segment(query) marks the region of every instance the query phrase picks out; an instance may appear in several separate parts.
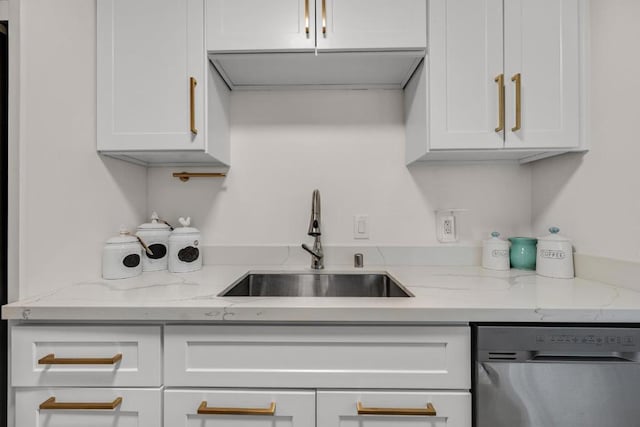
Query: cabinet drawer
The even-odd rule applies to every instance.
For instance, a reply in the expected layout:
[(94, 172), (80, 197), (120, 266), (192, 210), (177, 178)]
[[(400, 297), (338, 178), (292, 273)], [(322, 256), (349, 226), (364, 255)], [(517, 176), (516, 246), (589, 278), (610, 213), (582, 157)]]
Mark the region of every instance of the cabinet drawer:
[(169, 386), (345, 388), (410, 388), (470, 389), (470, 333), (468, 327), (374, 326), (166, 326), (165, 384)]
[[(428, 425), (432, 427), (471, 427), (471, 393), (462, 392), (399, 391), (387, 392), (363, 391), (319, 391), (317, 397), (318, 427), (365, 427), (380, 426), (415, 427)], [(397, 410), (407, 412), (407, 408), (425, 410), (428, 406), (435, 411), (435, 415), (410, 415), (394, 414)], [(362, 411), (372, 408), (379, 414), (359, 414), (358, 403), (362, 406)]]
[[(15, 394), (16, 421), (15, 425), (21, 427), (61, 427), (80, 426), (103, 427), (152, 427), (161, 426), (161, 389), (113, 389), (91, 388), (68, 388), (64, 389), (52, 388), (39, 389), (20, 389)], [(114, 405), (115, 409), (53, 409), (70, 404), (78, 408), (99, 404)], [(41, 404), (55, 397), (55, 402), (52, 409), (39, 409)], [(122, 399), (118, 404), (117, 398)]]
[(12, 386), (159, 386), (161, 382), (161, 328), (157, 326), (128, 326), (124, 327), (98, 326), (17, 326), (12, 329)]
[[(226, 427), (233, 425), (248, 427), (256, 426), (283, 427), (315, 427), (315, 392), (298, 390), (223, 390), (173, 390), (165, 391), (164, 408), (164, 425), (174, 427)], [(213, 412), (232, 412), (222, 414)]]

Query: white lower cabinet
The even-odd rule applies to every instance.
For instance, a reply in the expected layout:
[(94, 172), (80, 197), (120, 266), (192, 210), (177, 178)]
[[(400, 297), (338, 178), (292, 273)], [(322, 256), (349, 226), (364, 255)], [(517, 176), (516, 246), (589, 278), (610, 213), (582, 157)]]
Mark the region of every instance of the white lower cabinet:
[(219, 389), (217, 390), (169, 390), (165, 392), (164, 412), (165, 426), (178, 427), (224, 427), (228, 426), (257, 427), (316, 427), (315, 405), (315, 392), (307, 390), (253, 390)]
[(392, 391), (370, 391), (358, 390), (346, 391), (337, 390), (333, 391), (317, 391), (317, 427), (372, 427), (389, 426), (416, 427), (420, 426), (439, 427), (471, 427), (471, 396), (469, 392)]
[(17, 390), (15, 394), (16, 419), (15, 426), (24, 427), (156, 427), (162, 426), (161, 412), (161, 389), (76, 388), (33, 388)]

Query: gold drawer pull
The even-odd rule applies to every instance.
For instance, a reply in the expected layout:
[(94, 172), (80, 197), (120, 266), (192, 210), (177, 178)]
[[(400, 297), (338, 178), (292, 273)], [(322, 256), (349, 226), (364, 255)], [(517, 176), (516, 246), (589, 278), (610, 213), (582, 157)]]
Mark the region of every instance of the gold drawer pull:
[(307, 38), (309, 38), (310, 34), (310, 27), (309, 8), (309, 0), (305, 0), (305, 33)]
[(498, 84), (498, 99), (499, 103), (498, 110), (499, 108), (498, 114), (499, 122), (498, 127), (495, 128), (495, 132), (500, 132), (504, 130), (505, 126), (505, 95), (504, 74), (501, 74), (496, 77), (494, 81)]
[(207, 401), (203, 401), (198, 408), (197, 413), (203, 415), (216, 415), (214, 414), (223, 415), (265, 415), (274, 416), (276, 408), (276, 403), (272, 402), (268, 408), (238, 408), (216, 407), (207, 407)]
[(430, 416), (436, 416), (436, 411), (434, 407), (431, 403), (427, 403), (426, 408), (374, 408), (364, 407), (361, 402), (357, 402), (357, 411), (359, 415), (407, 415)]
[(123, 400), (122, 397), (118, 397), (111, 402), (56, 402), (56, 397), (51, 397), (39, 405), (39, 409), (42, 410), (113, 410), (120, 406)]
[(43, 365), (112, 365), (117, 363), (122, 360), (122, 355), (123, 354), (119, 353), (110, 358), (56, 358), (54, 353), (49, 354), (38, 360), (38, 364)]
[(327, 19), (326, 4), (326, 0), (322, 0), (322, 33), (325, 38), (326, 38), (327, 28)]
[(194, 136), (198, 134), (198, 129), (196, 128), (195, 107), (196, 109), (195, 102), (195, 96), (196, 96), (195, 92), (197, 84), (196, 78), (190, 76), (190, 128), (191, 132)]
[(521, 120), (522, 116), (521, 107), (521, 74), (517, 73), (512, 77), (511, 81), (515, 83), (515, 98), (516, 102), (515, 121), (515, 126), (511, 129), (513, 133), (521, 129)]

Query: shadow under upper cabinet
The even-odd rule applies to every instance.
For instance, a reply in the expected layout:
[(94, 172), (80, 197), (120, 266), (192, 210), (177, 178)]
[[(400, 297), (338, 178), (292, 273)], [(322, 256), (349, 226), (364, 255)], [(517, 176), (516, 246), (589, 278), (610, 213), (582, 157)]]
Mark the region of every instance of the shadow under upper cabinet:
[(414, 297), (409, 291), (386, 274), (375, 273), (355, 274), (303, 273), (248, 273), (219, 295), (223, 297), (325, 297), (374, 297), (378, 298), (395, 297)]

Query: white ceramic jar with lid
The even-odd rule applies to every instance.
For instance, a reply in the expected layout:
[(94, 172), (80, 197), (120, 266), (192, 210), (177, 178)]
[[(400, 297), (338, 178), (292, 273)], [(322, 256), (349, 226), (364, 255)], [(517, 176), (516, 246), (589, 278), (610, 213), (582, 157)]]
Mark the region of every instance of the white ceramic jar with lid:
[(191, 218), (185, 218), (178, 218), (182, 226), (174, 229), (169, 238), (169, 256), (168, 265), (169, 271), (179, 273), (196, 271), (202, 269), (202, 255), (199, 248), (200, 234), (199, 230), (190, 226)]
[(574, 278), (573, 249), (571, 241), (567, 238), (559, 234), (559, 228), (552, 226), (549, 230), (550, 234), (546, 236), (538, 238), (536, 265), (536, 271), (538, 275), (553, 278)]
[(102, 264), (102, 277), (105, 279), (123, 279), (137, 276), (142, 273), (142, 264), (141, 260), (142, 252), (142, 247), (137, 237), (131, 235), (128, 230), (121, 228), (119, 235), (107, 240), (103, 249)]
[(136, 234), (145, 242), (152, 253), (143, 252), (142, 259), (142, 267), (143, 271), (159, 271), (168, 269), (168, 257), (169, 239), (171, 232), (171, 227), (160, 219), (155, 211), (151, 217), (151, 222), (139, 225)]
[(491, 232), (491, 238), (483, 241), (483, 248), (482, 265), (484, 269), (499, 270), (510, 270), (509, 246), (509, 242), (499, 238), (500, 233), (496, 232)]

